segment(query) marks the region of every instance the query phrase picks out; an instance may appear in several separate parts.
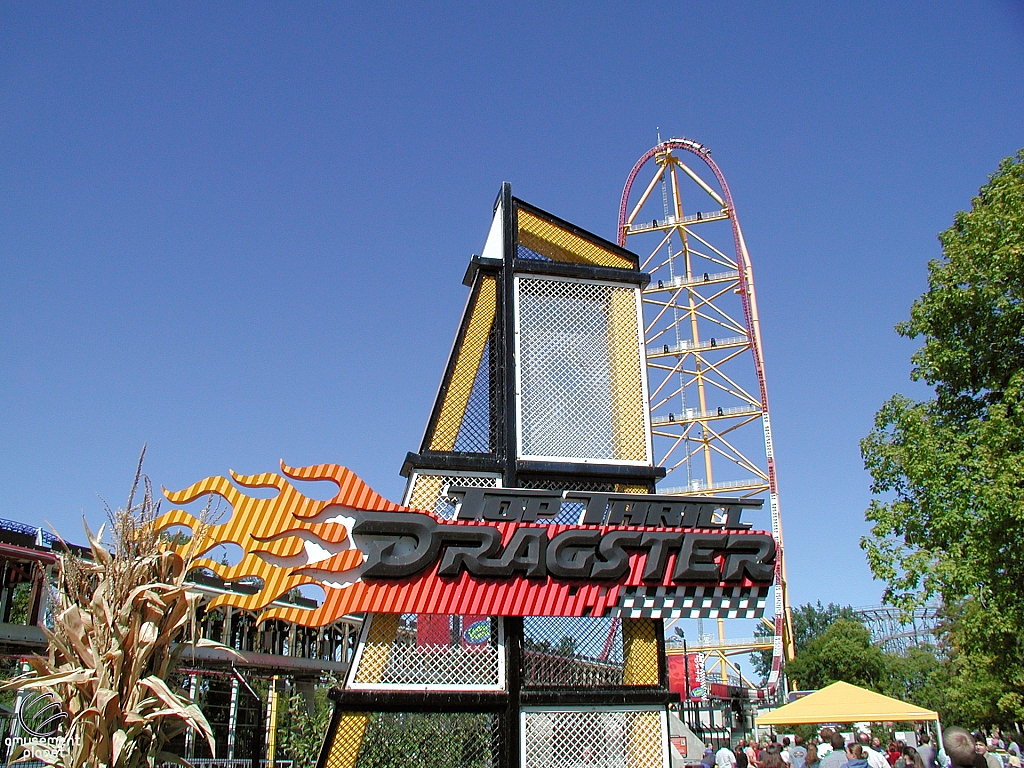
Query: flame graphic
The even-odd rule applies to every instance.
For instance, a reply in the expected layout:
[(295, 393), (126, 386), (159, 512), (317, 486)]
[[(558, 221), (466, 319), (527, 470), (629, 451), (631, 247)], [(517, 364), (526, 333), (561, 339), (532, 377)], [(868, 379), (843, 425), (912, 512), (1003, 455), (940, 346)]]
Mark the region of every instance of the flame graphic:
[[(282, 474), (240, 475), (230, 470), (230, 480), (222, 476), (209, 477), (181, 491), (163, 491), (173, 504), (187, 504), (211, 493), (225, 499), (232, 509), (228, 522), (204, 526), (198, 518), (183, 509), (173, 509), (158, 517), (157, 526), (160, 531), (175, 526), (186, 526), (193, 531), (193, 542), (177, 547), (202, 556), (220, 544), (237, 544), (244, 553), (243, 559), (232, 567), (201, 556), (193, 561), (193, 568), (207, 568), (229, 582), (251, 576), (261, 579), (264, 586), (253, 595), (226, 594), (215, 597), (207, 607), (231, 606), (250, 611), (260, 611), (259, 620), (279, 619), (307, 626), (321, 626), (341, 618), (339, 597), (359, 580), (359, 570), (365, 558), (351, 537), (354, 510), (389, 511), (413, 511), (381, 497), (347, 468), (332, 464), (293, 468), (281, 461)], [(324, 588), (327, 599), (317, 609), (266, 607), (293, 589), (310, 583)], [(339, 492), (326, 502), (306, 497), (287, 480), (327, 480), (336, 484)], [(232, 480), (240, 487), (258, 489), (272, 488), (278, 491), (272, 498), (259, 498), (246, 495), (232, 484)]]

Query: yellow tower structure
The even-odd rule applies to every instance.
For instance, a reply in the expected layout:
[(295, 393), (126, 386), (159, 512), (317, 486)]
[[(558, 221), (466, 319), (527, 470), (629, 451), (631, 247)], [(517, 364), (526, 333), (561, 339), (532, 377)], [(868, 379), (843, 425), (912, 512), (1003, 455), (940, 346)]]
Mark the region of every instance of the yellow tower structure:
[[(732, 659), (755, 651), (774, 650), (768, 689), (776, 688), (783, 660), (792, 654), (781, 523), (760, 323), (751, 261), (726, 180), (704, 145), (683, 137), (660, 142), (641, 157), (630, 172), (621, 199), (618, 224), (619, 243), (640, 255), (640, 268), (652, 277), (643, 291), (644, 320), (652, 431), (657, 464), (668, 472), (659, 485), (659, 493), (767, 497), (778, 551), (774, 589), (775, 616), (771, 636), (727, 640), (722, 619), (718, 619), (718, 640), (702, 632), (690, 649), (706, 654), (709, 675), (754, 687)], [(694, 155), (698, 162), (684, 161), (687, 155)]]

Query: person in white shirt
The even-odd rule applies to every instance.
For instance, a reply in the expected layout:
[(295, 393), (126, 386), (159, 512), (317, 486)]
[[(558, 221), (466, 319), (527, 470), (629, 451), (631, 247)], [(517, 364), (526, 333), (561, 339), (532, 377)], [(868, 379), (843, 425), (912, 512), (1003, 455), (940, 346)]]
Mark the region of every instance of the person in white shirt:
[(831, 738), (834, 732), (833, 728), (825, 727), (819, 731), (819, 742), (817, 746), (819, 759), (823, 759), (825, 757), (832, 751)]
[(884, 754), (871, 748), (869, 745), (870, 737), (864, 732), (858, 734), (857, 738), (862, 747), (868, 763), (869, 768), (890, 768), (888, 761)]
[(724, 746), (715, 754), (715, 763), (718, 768), (736, 768), (736, 759), (735, 755), (728, 746)]
[(829, 737), (829, 742), (831, 749), (827, 755), (821, 759), (818, 768), (840, 768), (848, 762), (849, 758), (845, 751), (845, 741), (841, 733), (832, 731)]

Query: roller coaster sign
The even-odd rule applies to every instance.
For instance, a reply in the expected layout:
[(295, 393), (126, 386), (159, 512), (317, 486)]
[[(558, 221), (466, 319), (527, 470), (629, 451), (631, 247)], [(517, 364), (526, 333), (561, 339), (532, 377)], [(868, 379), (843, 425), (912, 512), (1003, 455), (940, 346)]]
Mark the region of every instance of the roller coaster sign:
[[(749, 525), (739, 521), (743, 509), (761, 507), (761, 500), (711, 500), (649, 495), (490, 489), (453, 487), (448, 493), (459, 500), (455, 521), (444, 523), (424, 513), (363, 513), (356, 518), (352, 536), (368, 557), (362, 573), (363, 579), (397, 579), (415, 576), (438, 563), (437, 577), (455, 577), (464, 572), (479, 578), (515, 578), (610, 582), (622, 581), (632, 573), (629, 551), (646, 553), (639, 580), (645, 584), (725, 583), (770, 583), (774, 572), (775, 544), (770, 535), (749, 532)], [(563, 526), (537, 524), (538, 518), (559, 516), (563, 502), (582, 505), (581, 525)]]
[[(179, 492), (164, 491), (173, 503), (189, 503), (212, 493), (226, 498), (234, 510), (229, 521), (208, 527), (194, 541), (201, 555), (224, 543), (239, 544), (246, 556), (233, 567), (204, 556), (193, 561), (193, 567), (210, 569), (226, 580), (257, 578), (263, 585), (255, 595), (218, 595), (210, 609), (225, 605), (258, 612), (258, 621), (277, 619), (312, 627), (326, 625), (354, 612), (481, 615), (485, 616), (606, 616), (666, 618), (761, 617), (773, 579), (777, 554), (774, 538), (742, 521), (743, 512), (760, 508), (761, 500), (505, 488), (449, 487), (443, 496), (456, 502), (453, 518), (396, 504), (378, 495), (349, 470), (333, 463), (295, 469), (282, 464), (283, 473), (209, 478)], [(307, 583), (323, 587), (325, 600), (315, 610), (281, 604), (280, 597)], [(309, 498), (288, 481), (292, 480), (330, 480), (340, 491), (328, 501)], [(201, 531), (200, 521), (183, 509), (167, 511), (156, 523), (161, 530), (181, 525)], [(250, 496), (237, 488), (277, 488), (272, 498)]]

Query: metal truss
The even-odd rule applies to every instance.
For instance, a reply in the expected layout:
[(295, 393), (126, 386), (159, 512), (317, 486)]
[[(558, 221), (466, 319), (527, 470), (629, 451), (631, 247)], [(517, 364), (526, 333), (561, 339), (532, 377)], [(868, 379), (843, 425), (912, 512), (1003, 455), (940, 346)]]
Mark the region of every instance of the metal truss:
[(868, 628), (871, 633), (872, 643), (879, 646), (885, 651), (890, 653), (905, 654), (910, 648), (925, 645), (935, 645), (937, 632), (940, 624), (940, 605), (929, 605), (914, 609), (908, 613), (904, 613), (898, 607), (881, 605), (854, 609), (857, 616)]
[[(656, 462), (669, 472), (659, 486), (659, 493), (749, 496), (768, 495), (772, 529), (778, 548), (775, 584), (775, 632), (773, 668), (768, 687), (776, 686), (784, 656), (791, 655), (782, 535), (760, 327), (751, 263), (726, 180), (705, 146), (694, 141), (680, 138), (661, 141), (641, 157), (630, 173), (622, 194), (618, 224), (619, 243), (639, 254), (641, 269), (651, 275), (651, 282), (643, 291), (643, 301), (651, 422)], [(634, 195), (634, 181), (651, 162), (654, 172)], [(681, 159), (683, 152), (695, 154), (706, 168), (696, 170)], [(723, 675), (727, 673), (724, 653), (710, 655), (721, 659)]]

